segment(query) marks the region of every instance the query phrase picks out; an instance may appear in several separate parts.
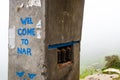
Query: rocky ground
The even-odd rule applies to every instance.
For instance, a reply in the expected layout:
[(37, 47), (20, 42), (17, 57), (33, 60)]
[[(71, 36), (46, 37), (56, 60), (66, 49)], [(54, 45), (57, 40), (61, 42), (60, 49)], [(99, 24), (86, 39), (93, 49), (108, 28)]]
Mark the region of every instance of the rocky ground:
[(96, 74), (88, 76), (84, 79), (79, 79), (82, 80), (112, 80), (119, 77), (119, 75), (117, 74), (111, 74), (113, 75), (107, 74)]

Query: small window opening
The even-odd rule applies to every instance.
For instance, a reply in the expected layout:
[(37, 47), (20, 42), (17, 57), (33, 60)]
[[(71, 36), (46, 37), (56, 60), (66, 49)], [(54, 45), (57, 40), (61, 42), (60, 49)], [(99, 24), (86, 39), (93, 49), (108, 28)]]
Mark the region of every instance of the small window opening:
[(57, 52), (58, 62), (56, 63), (61, 64), (69, 62), (72, 62), (73, 60), (73, 51), (72, 46), (65, 46), (67, 47), (62, 47), (57, 49)]

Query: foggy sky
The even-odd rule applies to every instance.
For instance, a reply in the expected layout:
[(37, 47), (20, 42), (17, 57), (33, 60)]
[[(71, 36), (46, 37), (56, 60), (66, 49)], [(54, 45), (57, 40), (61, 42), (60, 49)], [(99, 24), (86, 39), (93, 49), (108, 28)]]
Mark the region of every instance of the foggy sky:
[(83, 25), (83, 29), (81, 45), (81, 67), (83, 64), (87, 64), (87, 62), (91, 62), (94, 60), (92, 59), (98, 60), (102, 58), (101, 56), (109, 54), (120, 54), (120, 0), (86, 0), (85, 3), (84, 18)]

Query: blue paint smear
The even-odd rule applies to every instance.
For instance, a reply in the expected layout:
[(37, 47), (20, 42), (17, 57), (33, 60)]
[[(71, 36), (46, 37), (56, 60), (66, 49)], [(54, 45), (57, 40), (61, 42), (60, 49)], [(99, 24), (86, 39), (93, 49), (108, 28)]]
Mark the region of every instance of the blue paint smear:
[(80, 42), (81, 41), (73, 41), (65, 43), (50, 45), (48, 47), (48, 49), (60, 48), (61, 47), (70, 46)]
[(28, 80), (24, 78), (23, 80)]

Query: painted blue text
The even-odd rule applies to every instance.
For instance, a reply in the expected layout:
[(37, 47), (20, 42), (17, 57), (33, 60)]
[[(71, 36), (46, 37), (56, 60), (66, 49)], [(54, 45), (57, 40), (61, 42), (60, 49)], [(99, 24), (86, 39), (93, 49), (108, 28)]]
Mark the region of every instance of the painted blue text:
[(28, 55), (32, 56), (31, 49), (32, 48), (17, 48), (17, 53), (21, 55)]
[(29, 40), (27, 39), (21, 39), (22, 41), (22, 45), (28, 45), (29, 44)]
[(24, 25), (29, 24), (33, 24), (32, 18), (30, 17), (26, 17), (25, 19), (21, 18), (20, 19), (22, 24)]
[(35, 28), (19, 28), (17, 32), (19, 36), (35, 36)]

